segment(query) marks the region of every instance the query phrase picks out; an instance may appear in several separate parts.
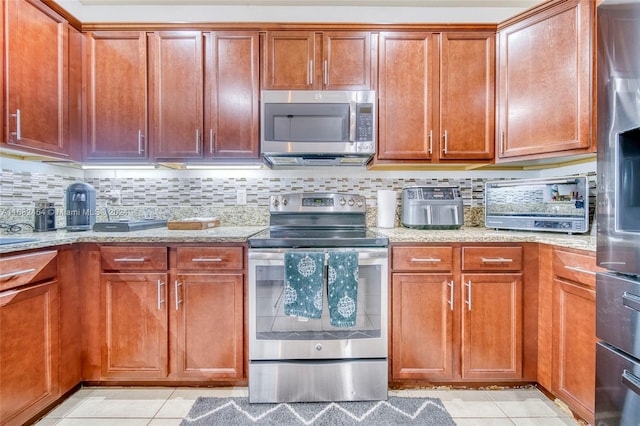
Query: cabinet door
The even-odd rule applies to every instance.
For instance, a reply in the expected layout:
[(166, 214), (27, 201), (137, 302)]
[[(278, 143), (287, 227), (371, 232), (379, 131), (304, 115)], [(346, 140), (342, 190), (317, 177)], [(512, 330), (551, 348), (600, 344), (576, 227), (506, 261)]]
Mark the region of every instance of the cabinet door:
[(177, 376), (184, 378), (193, 378), (202, 380), (233, 379), (242, 378), (244, 373), (243, 362), (244, 347), (243, 340), (244, 307), (243, 296), (243, 274), (178, 274), (174, 283), (174, 297), (172, 308), (176, 310), (177, 360)]
[(316, 79), (315, 72), (314, 56), (315, 50), (315, 37), (313, 32), (301, 31), (273, 31), (266, 34), (264, 57), (265, 64), (263, 78), (263, 89), (304, 90), (313, 88)]
[(259, 40), (257, 32), (218, 32), (205, 35), (206, 53), (205, 100), (205, 156), (213, 158), (246, 158), (255, 159), (259, 157)]
[(435, 97), (433, 83), (437, 81), (438, 70), (437, 51), (437, 36), (431, 33), (408, 32), (404, 33), (380, 33), (379, 62), (379, 137), (377, 159), (382, 160), (422, 160), (431, 158), (433, 148), (434, 114)]
[(6, 22), (5, 41), (7, 48), (7, 68), (8, 124), (7, 142), (12, 145), (29, 148), (48, 155), (67, 157), (69, 152), (68, 135), (68, 22), (40, 2), (24, 0), (3, 1), (6, 13)]
[(203, 38), (201, 32), (181, 31), (153, 33), (149, 35), (150, 69), (150, 105), (151, 109), (150, 142), (154, 159), (164, 159), (201, 158), (203, 154), (203, 122), (204, 118), (203, 105)]
[(595, 302), (595, 290), (556, 278), (554, 282), (553, 303), (553, 358), (552, 391), (559, 397), (566, 402), (582, 417), (593, 424), (595, 403), (595, 349), (596, 345), (595, 324), (596, 307)]
[(87, 130), (84, 156), (85, 160), (102, 159), (147, 159), (147, 95), (146, 91), (147, 75), (146, 34), (142, 32), (92, 32), (87, 34), (87, 79), (88, 83), (87, 98)]
[(591, 78), (592, 0), (569, 0), (499, 31), (499, 69), (498, 118), (499, 122), (498, 157), (504, 159), (525, 156), (538, 156), (565, 151), (584, 152), (591, 147), (590, 124), (592, 103), (591, 94)]
[(442, 34), (441, 54), (440, 93), (440, 111), (439, 158), (446, 160), (489, 160), (493, 158), (495, 141), (494, 137), (495, 59), (495, 35), (491, 33), (470, 32), (464, 33), (446, 33)]
[(461, 291), (462, 307), (462, 379), (518, 379), (522, 377), (522, 316), (523, 284), (521, 274), (463, 274)]
[(167, 306), (168, 302), (167, 275), (160, 273), (112, 273), (106, 273), (101, 275), (101, 293), (102, 303), (101, 328), (104, 334), (102, 340), (102, 378), (145, 379), (166, 377), (168, 373), (168, 323)]
[(0, 293), (0, 378), (0, 418), (3, 424), (23, 424), (33, 416), (50, 404), (58, 397), (58, 323), (59, 319), (58, 300), (58, 285), (54, 282), (16, 290), (10, 290)]
[(322, 88), (332, 90), (371, 90), (371, 63), (371, 34), (367, 32), (329, 32), (323, 34), (323, 41)]
[(454, 307), (453, 276), (448, 274), (405, 274), (393, 273), (392, 281), (392, 379), (448, 379), (454, 377), (453, 364), (453, 312)]

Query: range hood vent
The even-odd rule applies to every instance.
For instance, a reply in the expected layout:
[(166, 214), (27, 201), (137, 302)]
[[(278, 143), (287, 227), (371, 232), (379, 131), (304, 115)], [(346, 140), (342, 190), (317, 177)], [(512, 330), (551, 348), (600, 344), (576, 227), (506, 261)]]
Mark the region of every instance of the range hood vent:
[(356, 167), (360, 167), (364, 168), (371, 159), (373, 155), (327, 155), (319, 154), (307, 155), (289, 155), (264, 153), (263, 158), (266, 164), (273, 169), (307, 167), (311, 166), (326, 167), (345, 166)]

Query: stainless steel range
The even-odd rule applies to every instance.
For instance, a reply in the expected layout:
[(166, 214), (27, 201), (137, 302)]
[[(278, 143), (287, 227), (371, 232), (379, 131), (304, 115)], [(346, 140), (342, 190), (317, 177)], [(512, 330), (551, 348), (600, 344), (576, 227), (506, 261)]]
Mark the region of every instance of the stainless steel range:
[(366, 199), (358, 195), (335, 193), (291, 193), (270, 197), (270, 227), (249, 239), (249, 402), (383, 400), (387, 398), (388, 369), (387, 364), (388, 342), (388, 239), (366, 230)]

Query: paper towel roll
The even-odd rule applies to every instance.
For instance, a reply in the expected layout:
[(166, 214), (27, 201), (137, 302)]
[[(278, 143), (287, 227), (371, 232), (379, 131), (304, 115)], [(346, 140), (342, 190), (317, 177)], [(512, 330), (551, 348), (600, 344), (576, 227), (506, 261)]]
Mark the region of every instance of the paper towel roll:
[(397, 196), (396, 192), (392, 190), (379, 190), (377, 193), (377, 226), (383, 228), (394, 228), (395, 223)]

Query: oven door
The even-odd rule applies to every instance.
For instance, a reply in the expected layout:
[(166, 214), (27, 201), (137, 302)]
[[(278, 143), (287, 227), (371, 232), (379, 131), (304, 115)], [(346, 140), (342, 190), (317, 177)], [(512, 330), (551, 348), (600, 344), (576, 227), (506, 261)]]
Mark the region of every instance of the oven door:
[[(388, 306), (388, 248), (338, 248), (334, 250), (354, 250), (358, 252), (358, 261), (359, 271), (356, 326), (347, 328), (331, 327), (326, 298), (325, 296), (321, 319), (301, 319), (284, 314), (284, 255), (287, 249), (250, 249), (249, 254), (249, 300), (249, 360), (277, 360), (383, 358), (387, 358)], [(306, 249), (302, 251), (319, 251), (327, 253), (332, 249)], [(326, 281), (324, 291), (326, 297)]]

